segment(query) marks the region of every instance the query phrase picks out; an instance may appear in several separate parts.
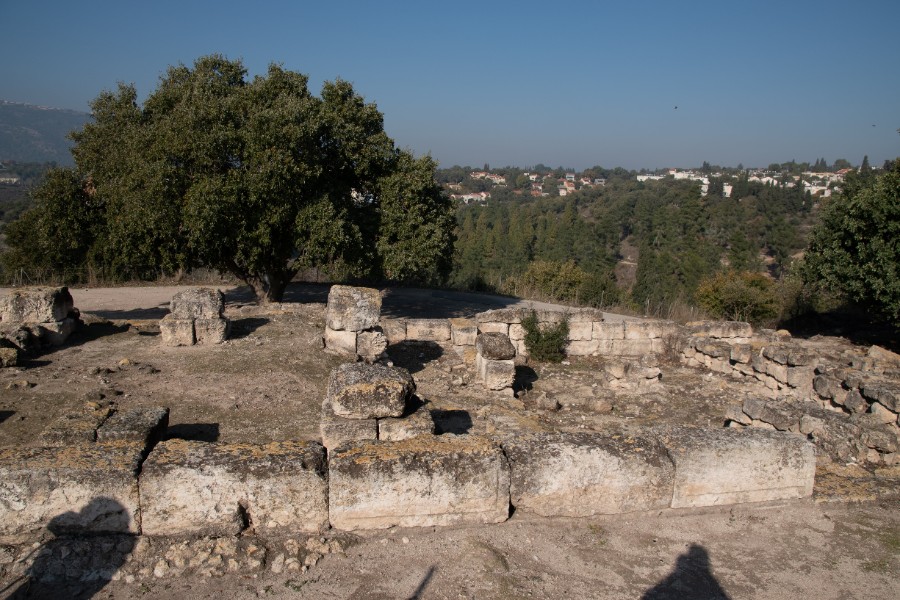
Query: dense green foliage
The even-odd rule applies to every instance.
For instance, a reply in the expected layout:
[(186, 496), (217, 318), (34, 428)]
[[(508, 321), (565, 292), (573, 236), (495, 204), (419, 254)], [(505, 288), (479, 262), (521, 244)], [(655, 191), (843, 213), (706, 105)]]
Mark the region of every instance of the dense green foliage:
[(565, 351), (569, 330), (568, 321), (564, 320), (555, 325), (541, 329), (536, 314), (533, 310), (529, 315), (522, 320), (522, 326), (525, 330), (525, 344), (530, 357), (540, 362), (561, 362), (565, 357)]
[(807, 283), (816, 284), (841, 292), (850, 300), (889, 318), (895, 323), (900, 323), (900, 159), (890, 171), (877, 176), (861, 169), (859, 175), (848, 180), (842, 194), (834, 198), (825, 206), (821, 222), (815, 229), (805, 258), (803, 274)]
[(336, 276), (387, 277), (405, 281), (441, 282), (449, 270), (453, 207), (433, 182), (434, 162), (427, 158), (417, 160), (397, 148), (384, 131), (382, 114), (343, 81), (325, 82), (320, 98), (309, 93), (306, 76), (272, 65), (266, 74), (248, 81), (242, 63), (215, 56), (199, 58), (192, 67), (172, 67), (141, 107), (134, 87), (121, 85), (116, 92), (104, 92), (92, 103), (93, 121), (74, 134), (76, 169), (57, 182), (39, 193), (43, 200), (27, 218), (34, 240), (10, 236), (15, 260), (27, 261), (37, 247), (50, 245), (58, 233), (46, 220), (55, 205), (65, 204), (64, 214), (77, 212), (86, 192), (93, 203), (90, 228), (70, 220), (71, 232), (87, 250), (72, 257), (77, 264), (59, 267), (99, 271), (109, 278), (153, 278), (200, 265), (230, 272), (251, 286), (259, 298), (279, 301), (287, 284), (299, 270), (313, 267), (329, 270)]
[(3, 162), (0, 166), (0, 177), (19, 178), (18, 183), (12, 184), (0, 183), (0, 229), (4, 223), (15, 221), (30, 205), (29, 191), (41, 182), (46, 172), (55, 167), (56, 163)]
[(774, 282), (763, 274), (758, 272), (747, 272), (725, 271), (700, 281), (696, 294), (698, 304), (712, 316), (735, 321), (746, 321), (756, 324), (763, 323), (778, 316), (779, 310)]
[[(799, 187), (775, 186), (749, 181), (745, 173), (735, 184), (731, 197), (725, 199), (721, 182), (711, 181), (709, 195), (701, 196), (698, 183), (684, 180), (636, 181), (633, 173), (599, 172), (609, 178), (605, 187), (583, 188), (570, 196), (534, 198), (516, 194), (513, 201), (492, 200), (485, 206), (461, 206), (458, 213), (458, 239), (451, 283), (460, 288), (484, 289), (598, 306), (628, 299), (641, 307), (653, 307), (681, 300), (689, 303), (701, 281), (721, 270), (762, 271), (765, 259), (770, 272), (778, 276), (805, 244), (803, 230), (811, 220), (812, 198)], [(626, 247), (636, 248), (637, 262), (632, 280), (620, 278), (616, 287), (613, 272)]]

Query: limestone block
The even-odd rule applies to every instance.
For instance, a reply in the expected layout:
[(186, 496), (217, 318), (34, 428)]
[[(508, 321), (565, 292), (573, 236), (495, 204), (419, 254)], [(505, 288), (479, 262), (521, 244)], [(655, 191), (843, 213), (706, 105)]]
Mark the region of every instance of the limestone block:
[(744, 344), (753, 336), (753, 330), (749, 323), (733, 321), (697, 321), (688, 323), (686, 326), (690, 335), (723, 339), (737, 339), (742, 340)]
[(93, 443), (97, 438), (97, 430), (109, 417), (113, 411), (108, 407), (102, 407), (95, 410), (88, 408), (75, 412), (65, 414), (56, 419), (41, 433), (40, 440), (42, 445), (51, 447)]
[[(834, 402), (842, 405), (854, 414), (859, 414), (864, 413), (869, 409), (869, 404), (858, 389), (853, 389), (841, 394), (840, 394), (835, 398)], [(838, 399), (842, 397), (844, 398), (839, 402)]]
[(900, 433), (896, 427), (887, 424), (869, 428), (862, 432), (861, 442), (870, 448), (889, 453), (897, 452), (900, 448)]
[(787, 368), (787, 374), (786, 383), (793, 388), (807, 388), (812, 389), (812, 384), (814, 376), (813, 368), (805, 366), (790, 367)]
[(732, 350), (732, 346), (728, 343), (709, 338), (698, 338), (692, 343), (697, 352), (710, 357), (730, 360)]
[(677, 326), (674, 322), (661, 320), (630, 320), (624, 322), (624, 336), (626, 340), (640, 340), (648, 338), (660, 338), (677, 333)]
[(343, 443), (360, 440), (375, 440), (378, 436), (378, 425), (376, 419), (352, 419), (336, 416), (332, 408), (330, 400), (327, 399), (323, 401), (320, 420), (320, 432), (323, 446), (330, 451)]
[(395, 526), (402, 527), (492, 523), (506, 521), (509, 510), (509, 467), (501, 448), (493, 441), (474, 435), (457, 436), (446, 434), (439, 436), (420, 436), (400, 441), (357, 442), (342, 446), (333, 452), (329, 461), (329, 511), (332, 527), (344, 530), (379, 529)]
[(515, 358), (515, 349), (508, 336), (504, 333), (484, 332), (477, 335), (475, 344), (476, 352), (483, 358), (493, 360), (509, 360)]
[(381, 328), (387, 339), (389, 344), (396, 344), (407, 340), (406, 331), (406, 319), (396, 319), (382, 318), (380, 321)]
[(519, 324), (526, 315), (524, 309), (512, 308), (498, 309), (486, 311), (475, 315), (476, 322), (479, 326), (483, 323), (496, 323)]
[(604, 314), (602, 310), (594, 308), (577, 308), (568, 310), (567, 314), (570, 325), (577, 323), (589, 323), (602, 322), (604, 319)]
[(331, 402), (332, 408), (337, 416), (355, 419), (369, 419), (401, 416), (404, 412), (407, 400), (416, 387), (412, 377), (406, 369), (378, 364), (346, 363), (332, 370), (329, 379), (326, 398)]
[(730, 360), (737, 363), (748, 364), (751, 362), (753, 354), (752, 347), (750, 344), (732, 344), (730, 351)]
[(449, 319), (451, 331), (451, 339), (453, 344), (457, 346), (474, 346), (478, 331), (477, 325), (474, 319), (458, 318)]
[(419, 341), (448, 342), (451, 338), (451, 330), (449, 321), (446, 319), (409, 319), (407, 322), (407, 339)]
[(493, 360), (485, 358), (478, 354), (476, 357), (476, 371), (478, 378), (487, 389), (492, 390), (502, 390), (512, 387), (515, 379), (515, 364), (514, 360)]
[(335, 331), (326, 326), (324, 334), (324, 343), (327, 350), (334, 353), (352, 356), (356, 356), (357, 340), (357, 332), (353, 331)]
[(117, 412), (105, 421), (97, 430), (97, 440), (101, 442), (116, 441), (134, 442), (142, 446), (144, 455), (148, 454), (157, 443), (162, 439), (166, 432), (169, 419), (169, 409), (165, 407), (154, 407), (142, 408), (138, 407), (127, 411)]
[(765, 372), (780, 383), (787, 384), (788, 378), (788, 369), (787, 365), (771, 361), (767, 361), (765, 364)]
[(334, 331), (361, 331), (375, 327), (379, 321), (382, 299), (379, 290), (371, 288), (334, 285), (330, 288), (326, 309), (326, 325)]
[(725, 410), (724, 418), (726, 422), (735, 422), (745, 426), (751, 424), (752, 420), (743, 410), (741, 405), (728, 405)]
[(813, 386), (815, 391), (821, 398), (828, 399), (836, 399), (845, 395), (839, 379), (822, 374), (815, 377), (813, 381)]
[(40, 340), (42, 344), (57, 347), (63, 345), (71, 334), (75, 331), (77, 324), (76, 320), (72, 318), (66, 318), (61, 321), (37, 324), (32, 330), (36, 329), (35, 334)]
[(378, 439), (385, 441), (400, 441), (422, 435), (432, 435), (435, 431), (435, 425), (430, 411), (422, 407), (409, 415), (399, 418), (388, 418), (378, 419)]
[(374, 329), (366, 331), (358, 332), (356, 339), (356, 354), (362, 358), (366, 363), (371, 363), (378, 359), (386, 350), (388, 346), (388, 342), (386, 337), (379, 327)]
[(867, 380), (863, 385), (860, 390), (863, 396), (870, 401), (876, 401), (888, 408), (894, 412), (900, 412), (900, 382), (871, 380)]
[(510, 324), (508, 334), (511, 341), (515, 342), (524, 340), (526, 336), (526, 331), (524, 327), (520, 324)]
[(211, 288), (193, 288), (178, 292), (173, 297), (170, 304), (170, 311), (174, 318), (179, 319), (217, 319), (221, 317), (224, 309), (224, 296), (221, 291)]
[(898, 414), (876, 401), (870, 405), (869, 412), (879, 423), (890, 424), (895, 424), (898, 420)]
[(528, 350), (526, 345), (523, 338), (522, 340), (516, 340), (512, 342), (516, 348), (516, 352), (517, 358), (524, 357), (528, 357)]
[(548, 516), (580, 517), (667, 508), (671, 502), (675, 470), (663, 446), (655, 438), (617, 433), (548, 433), (529, 436), (512, 437), (502, 445), (510, 462), (511, 476), (511, 502), (516, 509)]
[(593, 339), (604, 340), (622, 340), (625, 336), (625, 321), (619, 321), (617, 322), (594, 322), (592, 328), (593, 334)]
[(672, 508), (707, 506), (808, 497), (812, 494), (816, 463), (814, 446), (799, 435), (750, 427), (713, 429), (673, 428), (655, 429), (675, 464), (675, 480)]
[(176, 440), (167, 440), (159, 444), (144, 463), (140, 480), (143, 534), (148, 535), (199, 535), (222, 536), (235, 535), (251, 523), (258, 532), (317, 532), (328, 525), (325, 448), (314, 442), (273, 442), (265, 445), (210, 443)]
[(18, 362), (18, 358), (19, 352), (17, 348), (11, 347), (0, 347), (0, 368), (16, 366)]
[(743, 412), (753, 419), (762, 421), (770, 424), (780, 431), (794, 431), (799, 430), (799, 423), (803, 412), (801, 408), (793, 404), (777, 400), (767, 400), (755, 398), (746, 399), (743, 405)]
[(653, 352), (653, 348), (652, 339), (613, 340), (597, 340), (598, 346), (598, 353), (602, 355), (617, 356), (642, 356)]
[(600, 340), (586, 340), (584, 341), (570, 341), (566, 346), (565, 354), (571, 356), (590, 356), (599, 353), (600, 345)]
[(194, 331), (196, 343), (199, 344), (210, 345), (222, 343), (227, 339), (230, 329), (230, 321), (224, 318), (197, 318), (194, 322)]
[(0, 449), (0, 535), (11, 535), (34, 532), (49, 525), (54, 532), (90, 532), (141, 533), (141, 513), (138, 491), (137, 475), (141, 459), (141, 445), (122, 442), (111, 442), (60, 447), (23, 447)]
[(0, 299), (0, 322), (29, 324), (38, 323), (52, 323), (62, 321), (70, 316), (74, 308), (73, 299), (67, 287), (51, 288), (38, 287), (13, 290)]
[(569, 322), (569, 330), (568, 339), (571, 341), (587, 341), (593, 339), (593, 323), (589, 321), (584, 322)]
[(900, 366), (900, 354), (891, 351), (876, 345), (872, 345), (867, 352), (867, 356), (876, 360), (877, 361), (890, 364), (896, 366)]
[(499, 322), (483, 322), (476, 325), (479, 333), (497, 333), (508, 336), (510, 324)]
[(170, 314), (164, 317), (159, 323), (162, 344), (166, 346), (190, 346), (195, 343), (194, 328), (194, 321), (191, 319), (179, 319)]

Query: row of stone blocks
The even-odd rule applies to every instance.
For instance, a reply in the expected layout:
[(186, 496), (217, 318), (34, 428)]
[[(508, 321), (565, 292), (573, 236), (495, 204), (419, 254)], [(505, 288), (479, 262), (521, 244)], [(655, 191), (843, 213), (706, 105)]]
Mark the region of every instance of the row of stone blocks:
[(224, 317), (224, 296), (221, 291), (209, 288), (194, 288), (175, 293), (170, 304), (170, 313), (159, 322), (162, 344), (168, 346), (191, 346), (195, 344), (208, 345), (221, 343), (227, 339), (230, 329), (230, 321)]
[(812, 494), (816, 458), (811, 444), (797, 435), (765, 430), (666, 428), (635, 435), (624, 433), (524, 433), (510, 439), (496, 440), (474, 435), (424, 435), (399, 441), (357, 441), (344, 444), (327, 453), (318, 442), (278, 442), (262, 445), (216, 443), (170, 440), (159, 443), (148, 455), (146, 445), (125, 439), (62, 447), (6, 449), (0, 452), (0, 535), (9, 536), (36, 531), (53, 519), (57, 531), (128, 532), (149, 535), (232, 535), (251, 525), (258, 533), (315, 532), (331, 526), (343, 530), (501, 522), (508, 518), (510, 508), (547, 516), (579, 516), (799, 498)]

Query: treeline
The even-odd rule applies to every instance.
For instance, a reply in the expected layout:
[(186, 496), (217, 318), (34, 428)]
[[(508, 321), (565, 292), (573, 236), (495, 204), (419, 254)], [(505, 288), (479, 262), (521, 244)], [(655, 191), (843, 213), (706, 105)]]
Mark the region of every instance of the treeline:
[[(792, 255), (805, 247), (808, 230), (812, 221), (813, 199), (799, 187), (774, 186), (748, 181), (746, 174), (735, 182), (730, 199), (722, 195), (722, 181), (711, 180), (709, 195), (701, 196), (699, 182), (669, 179), (644, 182), (611, 173), (606, 186), (586, 188), (565, 197), (530, 198), (524, 195), (509, 201), (491, 201), (485, 206), (460, 206), (455, 261), (450, 283), (458, 288), (488, 290), (596, 305), (628, 303), (646, 307), (679, 301), (691, 302), (701, 281), (724, 269), (755, 272), (767, 271), (776, 277), (784, 273)], [(622, 247), (637, 248), (636, 272), (633, 281), (615, 279), (614, 269), (623, 258)], [(558, 280), (567, 278), (576, 283), (565, 286)]]

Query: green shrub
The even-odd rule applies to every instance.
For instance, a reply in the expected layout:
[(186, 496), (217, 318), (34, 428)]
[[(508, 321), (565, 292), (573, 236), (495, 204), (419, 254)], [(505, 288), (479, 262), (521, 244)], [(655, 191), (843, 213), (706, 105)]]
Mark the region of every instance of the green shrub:
[(774, 282), (761, 273), (727, 271), (703, 280), (698, 287), (696, 297), (700, 306), (714, 316), (730, 320), (747, 321), (756, 324), (775, 318), (778, 314), (778, 303)]
[(536, 314), (533, 310), (521, 323), (525, 331), (525, 344), (530, 357), (538, 361), (558, 363), (565, 358), (565, 349), (569, 332), (568, 319), (564, 319), (556, 325), (542, 330), (539, 325)]

